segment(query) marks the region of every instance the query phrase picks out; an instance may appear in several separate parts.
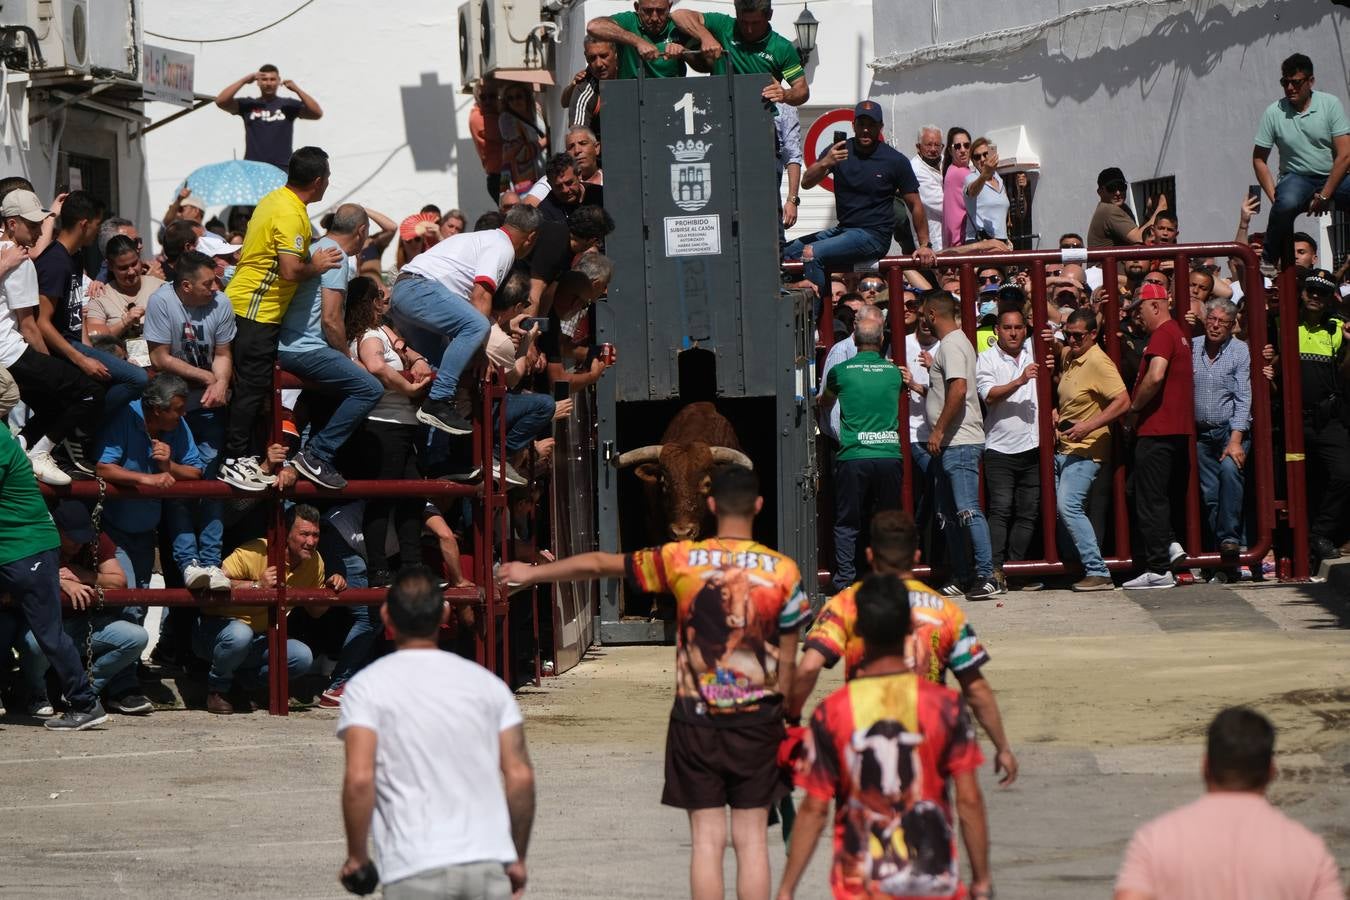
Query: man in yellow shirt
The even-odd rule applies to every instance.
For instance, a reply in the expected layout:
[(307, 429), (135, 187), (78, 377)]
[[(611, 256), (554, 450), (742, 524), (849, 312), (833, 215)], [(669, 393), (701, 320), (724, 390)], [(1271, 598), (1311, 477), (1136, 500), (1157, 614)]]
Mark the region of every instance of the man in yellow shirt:
[[(228, 697), (237, 672), (243, 672), (246, 680), (254, 682), (266, 679), (268, 663), (268, 629), (271, 616), (267, 607), (228, 605), (204, 608), (194, 634), (194, 653), (209, 661), (207, 710), (216, 714), (232, 714), (236, 707)], [(346, 579), (338, 573), (325, 577), (323, 562), (317, 551), (320, 533), (320, 514), (316, 508), (300, 503), (290, 510), (286, 552), (286, 585), (295, 588), (316, 588), (325, 586), (338, 591), (346, 589)], [(277, 568), (268, 565), (267, 539), (259, 538), (242, 544), (223, 561), (222, 568), (236, 589), (268, 589), (277, 585)], [(295, 679), (307, 673), (313, 662), (313, 654), (308, 645), (290, 638), (287, 643), (287, 665), (290, 678)], [(315, 616), (322, 614), (324, 607), (306, 606), (306, 612)]]
[(275, 482), (275, 477), (265, 472), (254, 449), (253, 435), (260, 415), (269, 409), (281, 322), (300, 283), (346, 263), (342, 250), (330, 248), (309, 254), (312, 228), (305, 206), (322, 200), (329, 183), (330, 172), (327, 154), (318, 147), (303, 147), (291, 155), (287, 184), (261, 199), (249, 222), (237, 269), (226, 290), (235, 313), (237, 334), (233, 343), (234, 373), (221, 479), (241, 489), (260, 492)]

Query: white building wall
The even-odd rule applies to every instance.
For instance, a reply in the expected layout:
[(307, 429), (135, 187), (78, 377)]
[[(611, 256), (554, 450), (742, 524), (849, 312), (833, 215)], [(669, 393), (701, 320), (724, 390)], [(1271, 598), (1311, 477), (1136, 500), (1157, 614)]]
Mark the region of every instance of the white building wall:
[[(260, 0), (234, 0), (224, 16), (215, 0), (181, 0), (175, 3), (146, 3), (145, 42), (195, 54), (195, 91), (212, 95), (265, 62), (277, 64), (283, 79), (291, 79), (317, 99), (325, 111), (322, 120), (295, 122), (295, 146), (318, 145), (331, 153), (332, 184), (323, 204), (310, 208), (313, 215), (346, 200), (367, 204), (397, 220), (432, 202), (444, 208), (460, 206), (473, 215), (491, 206), (466, 124), (473, 97), (458, 92), (457, 4), (448, 0), (406, 0), (382, 4), (359, 0), (328, 0), (308, 6), (286, 21), (247, 38), (219, 43), (167, 40), (163, 37), (214, 38), (239, 34), (275, 21), (293, 6)], [(148, 134), (149, 190), (155, 220), (161, 216), (185, 176), (200, 165), (244, 156), (243, 121), (210, 105)], [(178, 108), (149, 103), (147, 113), (159, 121)], [(256, 88), (247, 85), (239, 96), (256, 96)]]
[[(967, 127), (974, 134), (1024, 124), (1042, 163), (1033, 216), (1041, 247), (1052, 247), (1060, 232), (1085, 231), (1095, 202), (1095, 175), (1103, 166), (1119, 165), (1131, 180), (1176, 175), (1182, 241), (1231, 240), (1246, 187), (1254, 181), (1250, 158), (1257, 121), (1267, 105), (1280, 97), (1279, 62), (1289, 54), (1303, 51), (1315, 61), (1319, 88), (1346, 100), (1349, 77), (1342, 49), (1350, 36), (1342, 9), (1325, 0), (1193, 0), (1105, 3), (1101, 0), (1025, 0), (1001, 4), (978, 0), (887, 0), (873, 9), (878, 62), (989, 33), (1032, 25), (1093, 6), (1111, 7), (1039, 33), (992, 41), (981, 47), (946, 46), (927, 54), (933, 59), (876, 71), (873, 93), (903, 135), (924, 121)], [(1253, 230), (1264, 229), (1266, 202)]]

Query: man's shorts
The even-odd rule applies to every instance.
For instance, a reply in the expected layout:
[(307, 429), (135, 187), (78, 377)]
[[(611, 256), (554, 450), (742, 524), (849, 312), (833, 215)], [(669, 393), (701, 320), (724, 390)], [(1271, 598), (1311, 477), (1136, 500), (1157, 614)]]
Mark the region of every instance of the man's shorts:
[(778, 747), (787, 734), (781, 719), (740, 726), (709, 726), (695, 725), (672, 718), (669, 723), (666, 744), (663, 804), (688, 810), (725, 807), (744, 809), (769, 807), (791, 789), (790, 775), (780, 768), (777, 761)]

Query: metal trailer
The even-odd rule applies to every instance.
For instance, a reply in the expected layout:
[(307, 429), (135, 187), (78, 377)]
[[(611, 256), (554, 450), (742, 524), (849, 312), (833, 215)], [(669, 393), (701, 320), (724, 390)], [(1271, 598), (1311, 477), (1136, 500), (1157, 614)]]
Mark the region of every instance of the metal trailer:
[[(642, 492), (635, 476), (614, 466), (620, 452), (659, 441), (664, 427), (682, 403), (711, 399), (733, 423), (744, 450), (755, 463), (765, 504), (755, 536), (796, 560), (811, 591), (817, 569), (815, 427), (811, 394), (814, 358), (810, 297), (781, 290), (773, 107), (762, 99), (763, 76), (718, 76), (706, 78), (644, 79), (603, 83), (606, 208), (618, 225), (606, 245), (617, 264), (607, 301), (596, 305), (597, 340), (617, 346), (619, 362), (597, 384), (596, 478), (599, 548), (611, 552), (631, 551), (649, 543), (642, 516)], [(669, 641), (673, 623), (653, 617), (651, 599), (625, 598), (622, 585), (611, 581), (600, 586), (600, 640), (607, 644)]]

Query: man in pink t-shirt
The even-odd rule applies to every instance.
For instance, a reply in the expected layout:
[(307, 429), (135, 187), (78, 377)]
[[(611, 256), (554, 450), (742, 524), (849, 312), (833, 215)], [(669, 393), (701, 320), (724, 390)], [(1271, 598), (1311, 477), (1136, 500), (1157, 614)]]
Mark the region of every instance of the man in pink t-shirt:
[(1210, 725), (1203, 769), (1207, 792), (1202, 798), (1149, 822), (1136, 832), (1127, 849), (1116, 883), (1114, 900), (1344, 900), (1337, 865), (1322, 839), (1272, 806), (1265, 798), (1265, 790), (1276, 775), (1273, 760), (1275, 732), (1269, 721), (1249, 708), (1233, 707), (1220, 712)]

